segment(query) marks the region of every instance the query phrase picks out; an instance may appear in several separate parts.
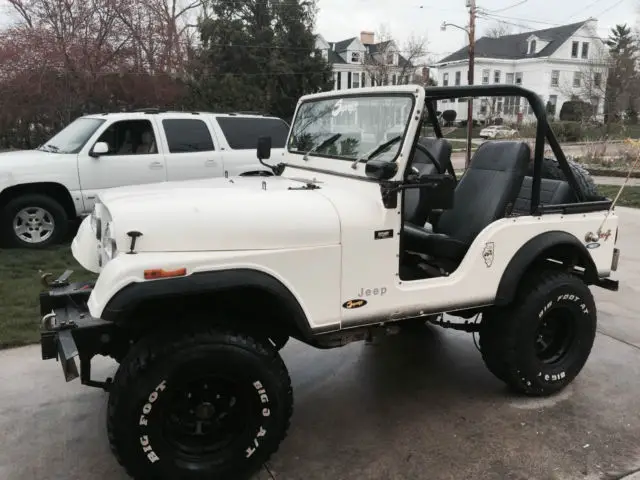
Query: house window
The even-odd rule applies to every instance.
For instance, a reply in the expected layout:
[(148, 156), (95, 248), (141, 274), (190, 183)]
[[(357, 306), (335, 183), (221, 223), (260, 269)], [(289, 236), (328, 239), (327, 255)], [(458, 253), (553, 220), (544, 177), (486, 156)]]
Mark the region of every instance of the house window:
[(558, 70), (552, 70), (551, 75), (551, 86), (557, 87), (558, 85), (559, 87), (559, 81), (560, 71)]
[(392, 79), (392, 85), (396, 85), (397, 83), (397, 78), (396, 74), (393, 74)]
[(448, 73), (444, 73), (443, 76), (443, 86), (448, 86), (449, 79), (449, 75)]
[(349, 72), (347, 74), (347, 88), (352, 88), (352, 74), (353, 73)]
[(579, 42), (577, 41), (573, 41), (572, 44), (571, 57), (573, 58), (577, 58), (578, 56)]
[(458, 86), (461, 84), (461, 73), (462, 72), (458, 71), (456, 72), (455, 73), (455, 85)]
[(387, 64), (393, 64), (394, 62), (394, 54), (392, 53), (388, 53), (387, 56)]
[(496, 109), (494, 113), (497, 114), (501, 114), (502, 112), (503, 102), (503, 98), (498, 96)]
[(536, 40), (532, 40), (530, 43), (529, 54), (534, 54), (536, 51)]
[(482, 72), (482, 84), (487, 85), (485, 84), (489, 84), (490, 69), (483, 69)]
[(501, 77), (501, 71), (499, 70), (495, 70), (494, 73), (494, 83), (500, 83)]
[(337, 72), (337, 89), (340, 90), (341, 88), (341, 72)]
[(360, 86), (360, 81), (359, 83), (360, 78), (360, 74), (356, 73), (354, 73), (352, 77), (352, 88), (359, 88)]
[(547, 104), (547, 113), (553, 116), (556, 113), (557, 95), (550, 95)]
[(575, 87), (580, 87), (581, 85), (581, 79), (582, 77), (581, 72), (574, 72), (573, 85)]
[(581, 56), (583, 59), (587, 59), (588, 57), (589, 43), (587, 42), (583, 42), (582, 45), (582, 49)]
[(360, 52), (352, 52), (351, 55), (351, 61), (354, 63), (360, 63)]
[(363, 71), (361, 74), (361, 82), (360, 82), (362, 87), (365, 87), (366, 86), (365, 79), (365, 74)]
[(522, 85), (523, 73), (521, 72), (519, 72), (515, 74), (515, 84), (520, 85)]
[(602, 83), (602, 73), (598, 72), (597, 72), (595, 73), (594, 74), (594, 80), (593, 80), (595, 88), (600, 88)]
[(514, 74), (512, 73), (507, 73), (506, 76), (506, 83), (509, 84), (513, 84), (514, 82)]

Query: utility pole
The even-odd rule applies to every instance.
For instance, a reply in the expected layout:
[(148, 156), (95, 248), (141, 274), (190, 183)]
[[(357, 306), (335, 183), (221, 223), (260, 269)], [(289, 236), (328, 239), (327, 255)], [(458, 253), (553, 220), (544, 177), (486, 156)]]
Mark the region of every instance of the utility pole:
[[(475, 48), (475, 25), (477, 12), (475, 0), (466, 0), (466, 6), (469, 10), (470, 15), (469, 28), (464, 28), (452, 23), (443, 22), (440, 30), (445, 31), (447, 26), (455, 27), (466, 32), (468, 36), (468, 55), (469, 59), (468, 78), (468, 85), (474, 85), (474, 70)], [(467, 153), (466, 157), (465, 168), (468, 168), (470, 164), (472, 143), (473, 123), (473, 99), (467, 98), (468, 109), (467, 116)]]
[[(469, 41), (468, 54), (469, 58), (468, 79), (468, 85), (474, 85), (474, 70), (475, 48), (475, 31), (476, 9), (476, 4), (475, 0), (467, 0), (467, 5), (469, 9), (470, 16), (468, 33), (469, 37)], [(471, 158), (473, 123), (473, 110), (474, 98), (468, 98), (467, 101), (468, 105), (467, 126), (467, 152), (466, 156), (465, 169), (469, 168)]]

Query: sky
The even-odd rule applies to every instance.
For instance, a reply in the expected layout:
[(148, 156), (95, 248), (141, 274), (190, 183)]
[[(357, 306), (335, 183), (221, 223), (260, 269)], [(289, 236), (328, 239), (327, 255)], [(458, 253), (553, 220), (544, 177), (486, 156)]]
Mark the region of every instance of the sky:
[[(361, 30), (377, 31), (384, 25), (402, 49), (411, 35), (427, 39), (427, 49), (432, 60), (437, 60), (465, 46), (466, 32), (449, 26), (445, 32), (440, 30), (441, 25), (444, 21), (466, 27), (469, 18), (468, 10), (465, 6), (466, 0), (453, 0), (449, 3), (442, 0), (317, 0), (318, 11), (315, 32), (322, 34), (327, 41), (337, 41), (360, 35)], [(480, 38), (486, 29), (500, 20), (508, 23), (514, 33), (539, 29), (581, 21), (593, 16), (598, 19), (598, 34), (605, 38), (613, 26), (619, 23), (626, 23), (634, 29), (640, 25), (640, 0), (477, 0), (478, 9), (503, 18), (478, 18), (476, 38)], [(6, 0), (0, 0), (0, 27), (7, 24), (9, 11)]]
[[(446, 31), (440, 31), (441, 24), (446, 21), (464, 27), (468, 24), (469, 17), (468, 10), (465, 6), (466, 0), (454, 0), (450, 2), (439, 0), (317, 0), (318, 10), (315, 33), (320, 33), (328, 41), (337, 41), (360, 35), (361, 30), (378, 31), (384, 24), (402, 49), (411, 34), (428, 39), (427, 49), (435, 61), (465, 46), (466, 32), (449, 26)], [(499, 19), (511, 23), (513, 33), (541, 29), (578, 22), (594, 16), (598, 21), (598, 34), (602, 37), (607, 37), (611, 27), (625, 22), (634, 29), (639, 25), (640, 0), (477, 0), (477, 8), (505, 18)], [(486, 29), (495, 24), (498, 18), (477, 18), (476, 38), (480, 38)]]

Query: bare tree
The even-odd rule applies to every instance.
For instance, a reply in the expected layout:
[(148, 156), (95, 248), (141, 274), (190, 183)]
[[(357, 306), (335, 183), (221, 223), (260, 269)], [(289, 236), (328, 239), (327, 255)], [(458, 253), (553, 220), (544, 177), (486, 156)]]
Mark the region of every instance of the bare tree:
[(492, 38), (497, 38), (508, 35), (513, 34), (512, 29), (510, 25), (501, 21), (499, 21), (494, 23), (485, 30), (484, 36)]
[[(559, 90), (566, 96), (573, 100), (578, 100), (583, 102), (592, 106), (591, 113), (585, 120), (591, 119), (599, 115), (600, 109), (606, 99), (607, 79), (611, 61), (610, 57), (605, 46), (594, 43), (590, 46), (595, 50), (590, 58), (582, 61), (579, 68), (569, 77), (566, 72), (563, 81), (559, 83)], [(605, 105), (605, 112), (608, 108)]]
[(426, 38), (413, 35), (408, 38), (403, 48), (399, 48), (386, 26), (381, 26), (376, 34), (377, 42), (371, 46), (365, 56), (365, 70), (375, 85), (386, 85), (395, 81), (399, 84), (412, 82), (417, 70), (424, 64), (427, 53), (427, 42)]

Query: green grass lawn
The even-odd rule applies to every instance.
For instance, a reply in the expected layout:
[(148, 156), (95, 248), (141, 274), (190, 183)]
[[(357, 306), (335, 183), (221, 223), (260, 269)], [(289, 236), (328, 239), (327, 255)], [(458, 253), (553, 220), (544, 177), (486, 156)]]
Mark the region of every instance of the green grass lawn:
[[(626, 186), (623, 191), (616, 205), (638, 208), (640, 208), (640, 186)], [(611, 185), (598, 185), (598, 190), (603, 195), (613, 200), (617, 194), (621, 186)]]
[(40, 281), (40, 270), (44, 273), (52, 273), (54, 278), (61, 274), (68, 268), (74, 270), (73, 280), (80, 280), (92, 278), (93, 274), (84, 270), (72, 257), (69, 244), (41, 251), (20, 250), (12, 249), (0, 249), (0, 348), (4, 348), (28, 344), (39, 341), (39, 324), (40, 318), (38, 296), (43, 287)]

